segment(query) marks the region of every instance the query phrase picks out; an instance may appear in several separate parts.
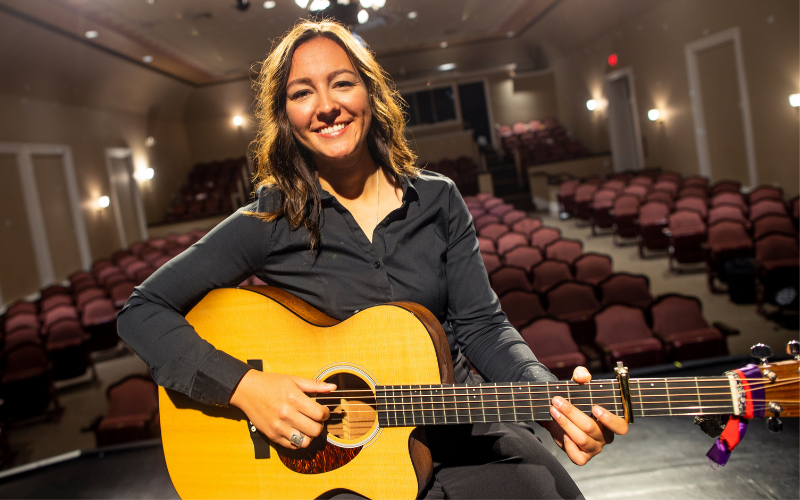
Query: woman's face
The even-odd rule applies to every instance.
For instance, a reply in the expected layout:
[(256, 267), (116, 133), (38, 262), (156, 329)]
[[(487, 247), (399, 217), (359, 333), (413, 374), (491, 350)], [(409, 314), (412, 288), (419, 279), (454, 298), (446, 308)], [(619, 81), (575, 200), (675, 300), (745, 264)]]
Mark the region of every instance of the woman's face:
[(352, 166), (360, 160), (367, 150), (366, 139), (370, 125), (371, 115), (367, 90), (346, 53), (336, 42), (324, 37), (318, 37), (304, 43), (295, 49), (288, 78), (286, 110), (295, 138), (309, 150), (318, 168), (337, 166)]

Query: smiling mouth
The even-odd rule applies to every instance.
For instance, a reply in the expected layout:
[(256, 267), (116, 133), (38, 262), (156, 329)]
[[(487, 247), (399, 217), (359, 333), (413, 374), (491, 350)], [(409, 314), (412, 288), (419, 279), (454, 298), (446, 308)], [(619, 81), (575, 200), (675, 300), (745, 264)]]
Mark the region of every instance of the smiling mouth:
[(348, 123), (339, 123), (341, 124), (336, 124), (332, 126), (317, 130), (316, 133), (325, 136), (339, 135), (337, 134), (342, 131), (347, 127)]

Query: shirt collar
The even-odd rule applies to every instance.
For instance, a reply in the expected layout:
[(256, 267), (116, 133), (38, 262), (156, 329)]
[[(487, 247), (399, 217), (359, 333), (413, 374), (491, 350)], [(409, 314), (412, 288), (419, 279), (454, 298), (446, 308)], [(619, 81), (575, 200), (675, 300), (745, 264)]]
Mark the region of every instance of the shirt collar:
[[(406, 174), (400, 174), (400, 182), (403, 193), (403, 197), (402, 199), (403, 203), (419, 200), (419, 194), (414, 184), (413, 180), (409, 178)], [(323, 203), (324, 201), (334, 199), (334, 196), (321, 187), (319, 180), (318, 178), (316, 182), (318, 191), (320, 194), (320, 199)], [(307, 201), (311, 201), (312, 198), (310, 192), (307, 196)]]

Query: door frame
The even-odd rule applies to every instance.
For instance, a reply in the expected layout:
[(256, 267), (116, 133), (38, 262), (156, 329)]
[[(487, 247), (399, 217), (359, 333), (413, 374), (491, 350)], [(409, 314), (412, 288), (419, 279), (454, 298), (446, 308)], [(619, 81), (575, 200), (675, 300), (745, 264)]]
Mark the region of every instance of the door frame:
[[(608, 73), (604, 75), (605, 94), (609, 96), (609, 85), (614, 82), (623, 78), (627, 78), (628, 80), (630, 95), (630, 110), (634, 128), (636, 155), (638, 162), (637, 170), (643, 169), (645, 165), (642, 136), (639, 118), (638, 104), (635, 87), (635, 78), (631, 67), (625, 67)], [(617, 132), (613, 130), (609, 122), (609, 134), (616, 134)], [(613, 161), (615, 172), (619, 164), (617, 161)], [(612, 160), (613, 158), (613, 149), (612, 151)]]
[(82, 211), (71, 148), (67, 145), (24, 143), (12, 143), (0, 142), (0, 153), (15, 155), (27, 217), (33, 245), (40, 285), (45, 287), (55, 282), (55, 273), (41, 205), (41, 198), (36, 183), (33, 160), (33, 155), (61, 155), (63, 168), (78, 249), (82, 267), (85, 271), (91, 269), (92, 257), (88, 235)]
[(138, 184), (133, 174), (133, 155), (131, 149), (127, 148), (106, 148), (105, 152), (106, 168), (109, 180), (110, 193), (109, 195), (115, 218), (120, 246), (122, 249), (127, 249), (132, 242), (128, 242), (122, 217), (119, 201), (119, 197), (115, 180), (115, 173), (112, 164), (112, 160), (117, 159), (130, 159), (130, 169), (129, 173), (133, 198), (138, 224), (138, 228), (141, 242), (147, 240), (149, 235), (148, 233), (146, 219)]
[(749, 97), (742, 47), (740, 28), (735, 26), (689, 43), (685, 45), (685, 55), (694, 122), (694, 129), (696, 142), (699, 171), (701, 175), (711, 178), (711, 165), (708, 145), (697, 54), (701, 51), (721, 45), (729, 42), (733, 42), (740, 106), (744, 131), (745, 146), (750, 186), (758, 186), (758, 175), (754, 136), (752, 127)]

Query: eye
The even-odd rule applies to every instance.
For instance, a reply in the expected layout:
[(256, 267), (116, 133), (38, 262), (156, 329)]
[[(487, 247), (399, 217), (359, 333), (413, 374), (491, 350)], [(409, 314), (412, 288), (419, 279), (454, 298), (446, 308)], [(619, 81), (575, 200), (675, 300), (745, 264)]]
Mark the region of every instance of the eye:
[(341, 80), (334, 83), (334, 88), (346, 88), (355, 86), (355, 83), (347, 80)]
[(291, 94), (290, 99), (291, 100), (296, 100), (305, 97), (311, 93), (308, 89), (303, 89)]

